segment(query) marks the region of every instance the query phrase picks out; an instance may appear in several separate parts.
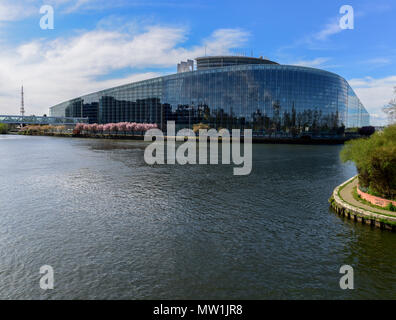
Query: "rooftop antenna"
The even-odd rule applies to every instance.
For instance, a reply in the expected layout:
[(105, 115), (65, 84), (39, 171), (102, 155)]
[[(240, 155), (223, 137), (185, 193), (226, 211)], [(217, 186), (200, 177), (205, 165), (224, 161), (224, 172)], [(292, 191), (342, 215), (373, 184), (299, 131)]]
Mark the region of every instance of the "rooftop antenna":
[(24, 91), (23, 86), (22, 84), (21, 93), (21, 100), (20, 115), (23, 116), (25, 115), (24, 102)]

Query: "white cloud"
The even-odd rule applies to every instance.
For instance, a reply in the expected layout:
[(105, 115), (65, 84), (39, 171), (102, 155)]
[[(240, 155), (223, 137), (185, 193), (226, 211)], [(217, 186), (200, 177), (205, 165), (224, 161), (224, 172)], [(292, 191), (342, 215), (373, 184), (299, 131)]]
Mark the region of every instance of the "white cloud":
[(112, 1), (106, 0), (0, 0), (0, 22), (7, 22), (18, 21), (30, 16), (39, 15), (39, 10), (42, 5), (50, 5), (54, 7), (56, 14), (65, 14), (78, 13), (84, 11), (97, 11), (112, 8), (150, 7), (184, 7), (201, 6), (201, 3), (184, 2), (177, 0), (110, 0)]
[(35, 15), (39, 15), (39, 10), (42, 5), (52, 5), (55, 9), (59, 9), (61, 13), (70, 13), (82, 10), (98, 10), (111, 7), (121, 6), (127, 4), (128, 2), (121, 0), (114, 0), (110, 1), (106, 0), (40, 0), (42, 1), (34, 0), (19, 0), (15, 1), (11, 0), (1, 0), (0, 7), (0, 21), (4, 21), (8, 22), (21, 20), (27, 17)]
[(335, 34), (339, 33), (344, 30), (340, 28), (338, 19), (335, 19), (329, 23), (320, 31), (314, 35), (314, 39), (319, 40), (326, 40), (331, 36)]
[(330, 58), (322, 57), (317, 58), (312, 60), (299, 60), (292, 63), (290, 64), (294, 65), (308, 67), (314, 67), (318, 68), (319, 67), (323, 67), (323, 64), (330, 60)]
[(388, 77), (377, 79), (371, 77), (367, 77), (359, 79), (352, 79), (348, 81), (351, 86), (354, 90), (368, 111), (371, 115), (371, 121), (373, 125), (382, 125), (386, 124), (386, 115), (382, 112), (382, 108), (389, 103), (392, 98), (393, 92), (393, 87), (396, 86), (396, 75)]
[(250, 34), (245, 31), (240, 29), (218, 29), (207, 39), (204, 42), (204, 44), (207, 48), (207, 55), (221, 54), (225, 54), (229, 53), (229, 48), (235, 48), (242, 47), (245, 43)]
[(66, 13), (72, 13), (77, 11), (84, 10), (89, 9), (87, 10), (93, 9), (98, 10), (103, 9), (109, 7), (117, 6), (119, 1), (114, 0), (110, 1), (102, 0), (51, 0), (57, 5), (62, 5), (63, 11), (61, 12)]
[(7, 22), (21, 20), (26, 17), (31, 15), (35, 12), (39, 12), (35, 8), (34, 4), (31, 3), (31, 1), (21, 1), (17, 3), (15, 1), (7, 0), (1, 0), (0, 7), (0, 21), (4, 21)]
[(292, 51), (291, 55), (295, 53), (297, 48), (303, 48), (304, 51), (309, 50), (334, 50), (335, 44), (329, 41), (332, 36), (339, 33), (344, 30), (341, 29), (339, 25), (339, 18), (333, 18), (325, 25), (318, 31), (312, 31), (299, 38), (288, 44), (281, 47), (277, 50), (278, 54), (285, 55), (286, 52)]
[(380, 66), (387, 65), (391, 63), (392, 63), (391, 59), (382, 57), (379, 57), (375, 58), (369, 59), (361, 62), (364, 64), (367, 64), (371, 66), (374, 65), (377, 67)]
[[(26, 106), (27, 114), (37, 114), (48, 113), (48, 107), (57, 103), (88, 93), (114, 86), (161, 75), (163, 71), (155, 72), (147, 72), (144, 68), (175, 68), (179, 61), (204, 55), (206, 45), (208, 54), (228, 54), (231, 48), (240, 47), (247, 39), (248, 33), (239, 29), (221, 29), (216, 31), (199, 45), (186, 48), (182, 45), (186, 38), (187, 30), (182, 27), (173, 27), (151, 26), (139, 32), (132, 34), (120, 31), (97, 30), (85, 32), (70, 38), (60, 38), (47, 42), (41, 39), (29, 42), (17, 47), (0, 46), (0, 114), (13, 114), (18, 113), (20, 101), (19, 91), (23, 81), (26, 93)], [(107, 80), (97, 80), (125, 69), (132, 70), (128, 76), (121, 78), (111, 78)]]

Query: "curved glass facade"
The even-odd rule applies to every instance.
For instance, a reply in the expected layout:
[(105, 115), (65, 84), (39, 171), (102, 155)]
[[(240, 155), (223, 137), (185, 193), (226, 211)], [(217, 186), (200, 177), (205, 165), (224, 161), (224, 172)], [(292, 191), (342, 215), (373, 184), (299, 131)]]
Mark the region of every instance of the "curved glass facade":
[(83, 96), (60, 104), (50, 108), (50, 116), (89, 117), (90, 123), (129, 122), (139, 122), (156, 123), (163, 129), (167, 121), (174, 120), (179, 127), (191, 127), (199, 122), (214, 128), (251, 128), (258, 134), (276, 133), (291, 134), (300, 134), (304, 132), (319, 133), (340, 133), (344, 127), (349, 128), (369, 125), (369, 115), (356, 95), (345, 79), (335, 74), (317, 69), (293, 66), (270, 64), (261, 65), (240, 65), (186, 72), (133, 83)]

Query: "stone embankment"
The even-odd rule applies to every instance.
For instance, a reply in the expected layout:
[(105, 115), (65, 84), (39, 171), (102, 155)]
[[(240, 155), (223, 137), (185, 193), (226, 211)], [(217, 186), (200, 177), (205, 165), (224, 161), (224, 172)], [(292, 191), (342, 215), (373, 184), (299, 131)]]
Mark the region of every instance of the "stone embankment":
[(355, 176), (334, 189), (332, 196), (329, 200), (333, 209), (340, 215), (367, 225), (389, 230), (396, 232), (396, 215), (389, 211), (375, 208), (358, 201), (353, 196), (353, 191), (358, 182), (357, 176)]

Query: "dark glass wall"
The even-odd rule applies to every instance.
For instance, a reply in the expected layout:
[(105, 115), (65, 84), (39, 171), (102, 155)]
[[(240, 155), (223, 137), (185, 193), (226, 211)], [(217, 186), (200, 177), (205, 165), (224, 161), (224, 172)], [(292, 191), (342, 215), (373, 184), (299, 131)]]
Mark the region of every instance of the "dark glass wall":
[(251, 128), (258, 133), (266, 134), (270, 133), (299, 134), (304, 132), (319, 133), (341, 133), (344, 127), (361, 127), (369, 124), (369, 115), (347, 82), (336, 74), (316, 69), (292, 66), (276, 65), (241, 65), (182, 73), (125, 85), (84, 96), (50, 108), (50, 115), (81, 117), (88, 116), (91, 123), (105, 123), (122, 121), (156, 123), (163, 129), (167, 120), (173, 120), (181, 127), (191, 127), (197, 123), (204, 123), (214, 128)]

